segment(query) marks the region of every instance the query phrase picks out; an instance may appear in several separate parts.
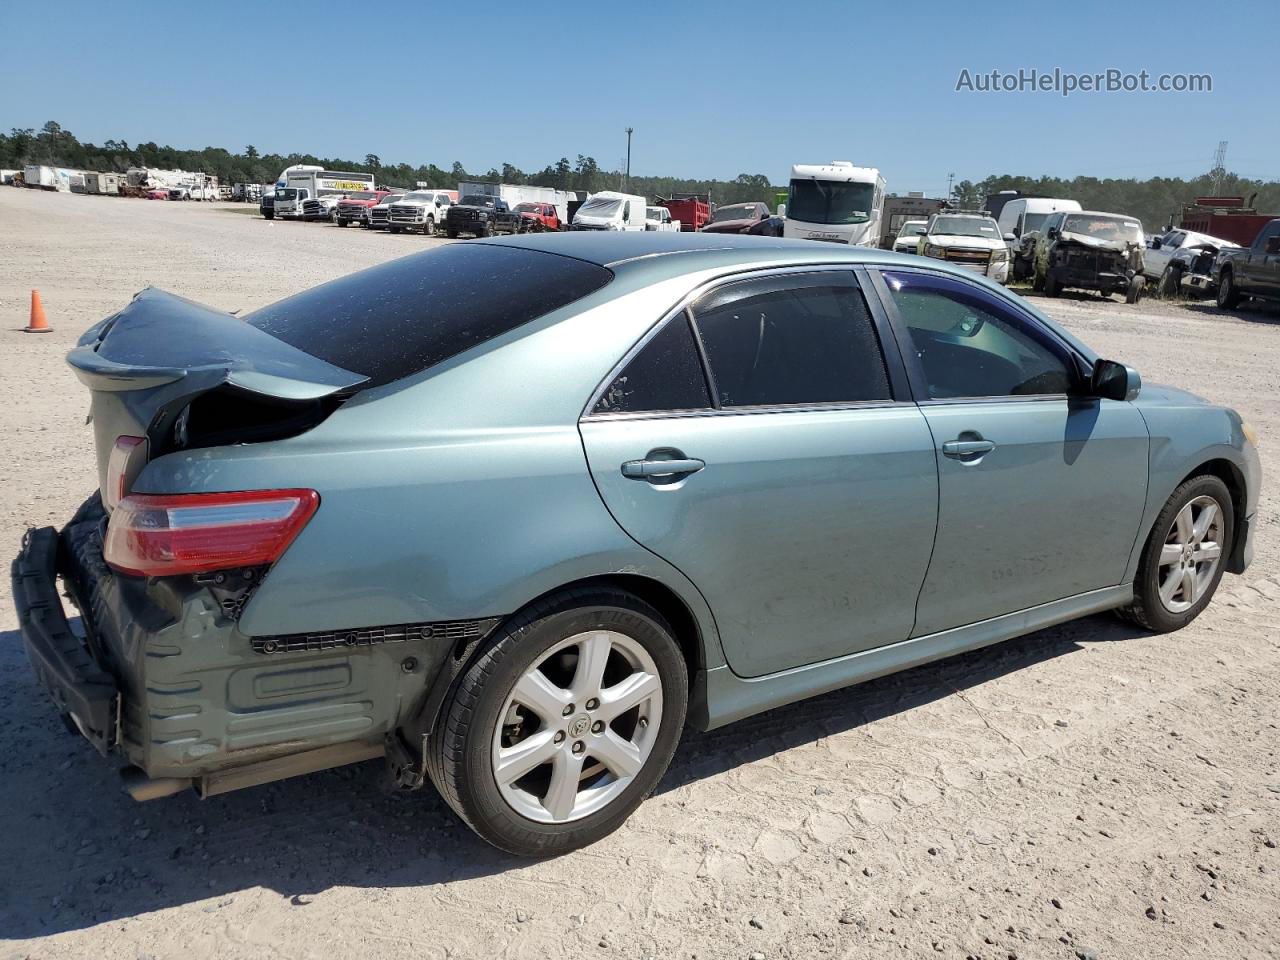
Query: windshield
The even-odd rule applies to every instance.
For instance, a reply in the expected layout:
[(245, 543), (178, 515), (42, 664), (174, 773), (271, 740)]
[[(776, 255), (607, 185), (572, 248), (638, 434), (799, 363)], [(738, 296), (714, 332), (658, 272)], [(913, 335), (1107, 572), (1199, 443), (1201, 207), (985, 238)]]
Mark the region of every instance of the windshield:
[(653, 220), (661, 220), (662, 208), (647, 207), (646, 210), (646, 218)]
[(495, 206), (495, 197), (484, 195), (467, 195), (462, 198), (462, 205), (483, 206)]
[(723, 222), (727, 221), (757, 218), (757, 207), (753, 204), (739, 204), (729, 206), (719, 207), (711, 217), (712, 222)]
[(275, 191), (275, 198), (279, 200), (293, 200), (297, 198), (298, 192), (296, 189), (288, 188), (290, 189), (280, 188)]
[(898, 234), (898, 238), (911, 238), (920, 236), (925, 234), (927, 225), (925, 221), (909, 221), (902, 224)]
[(940, 217), (935, 218), (929, 232), (932, 236), (943, 235), (995, 239), (1000, 238), (995, 222), (989, 219), (972, 217)]
[(1033, 232), (1041, 230), (1045, 221), (1050, 215), (1049, 213), (1027, 213), (1024, 215), (1022, 231), (1023, 235)]
[(787, 213), (789, 219), (807, 223), (838, 225), (867, 223), (871, 218), (875, 189), (875, 184), (804, 180), (791, 180)]
[(1073, 214), (1066, 218), (1062, 227), (1062, 232), (1088, 236), (1099, 240), (1111, 242), (1121, 241), (1135, 243), (1142, 243), (1141, 225), (1136, 221), (1118, 217), (1101, 215)]
[(429, 203), (433, 201), (435, 195), (430, 192), (421, 192), (413, 191), (404, 195), (403, 199), (407, 201), (423, 203)]
[(622, 200), (607, 198), (590, 198), (578, 210), (578, 214), (585, 214), (590, 216), (611, 217), (618, 213), (622, 207)]
[(385, 197), (379, 202), (380, 206), (397, 202), (403, 199), (403, 195), (392, 194)]

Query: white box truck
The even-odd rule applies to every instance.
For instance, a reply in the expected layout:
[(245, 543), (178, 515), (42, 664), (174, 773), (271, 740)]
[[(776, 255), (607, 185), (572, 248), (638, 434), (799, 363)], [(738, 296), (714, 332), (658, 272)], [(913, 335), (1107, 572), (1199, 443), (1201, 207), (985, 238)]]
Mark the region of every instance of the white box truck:
[(312, 166), (288, 168), (282, 175), (285, 184), (276, 188), (274, 210), (276, 218), (297, 219), (306, 216), (312, 220), (328, 219), (342, 197), (351, 192), (371, 192), (375, 190), (374, 174), (332, 171)]
[(823, 165), (798, 164), (792, 167), (785, 217), (784, 236), (872, 247), (880, 243), (886, 183), (877, 168), (856, 166), (847, 160)]

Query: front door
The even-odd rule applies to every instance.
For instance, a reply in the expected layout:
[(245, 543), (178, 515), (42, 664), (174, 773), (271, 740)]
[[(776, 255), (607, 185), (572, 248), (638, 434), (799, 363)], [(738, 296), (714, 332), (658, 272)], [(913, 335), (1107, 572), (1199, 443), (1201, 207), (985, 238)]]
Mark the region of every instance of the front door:
[(914, 635), (925, 635), (1121, 583), (1145, 506), (1149, 439), (1142, 416), (1130, 403), (1081, 396), (1079, 368), (1067, 343), (1011, 303), (974, 283), (932, 273), (903, 271), (883, 274), (915, 387), (935, 444), (940, 486), (938, 532), (929, 571), (919, 600)]
[(906, 397), (895, 399), (875, 326), (851, 271), (778, 274), (728, 283), (705, 295), (692, 309), (667, 319), (612, 380), (580, 425), (590, 469), (608, 509), (631, 537), (681, 570), (701, 590), (715, 617), (727, 661), (738, 675), (758, 676), (906, 639), (911, 633), (915, 602), (926, 572), (936, 524), (937, 470), (929, 430), (919, 408)]

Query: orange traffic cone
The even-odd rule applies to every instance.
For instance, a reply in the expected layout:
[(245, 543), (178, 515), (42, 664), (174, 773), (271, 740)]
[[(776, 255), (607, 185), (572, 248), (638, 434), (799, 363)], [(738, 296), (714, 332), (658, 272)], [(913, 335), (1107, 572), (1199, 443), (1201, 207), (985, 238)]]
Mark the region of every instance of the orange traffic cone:
[(24, 328), (24, 332), (31, 333), (43, 333), (52, 332), (52, 327), (48, 324), (38, 291), (32, 289), (31, 302), (30, 321), (28, 326)]

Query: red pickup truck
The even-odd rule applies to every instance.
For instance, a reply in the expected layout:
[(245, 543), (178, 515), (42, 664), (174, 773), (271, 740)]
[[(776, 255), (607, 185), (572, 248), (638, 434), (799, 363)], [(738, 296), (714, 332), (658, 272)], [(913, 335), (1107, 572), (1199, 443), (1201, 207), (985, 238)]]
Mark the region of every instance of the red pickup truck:
[(529, 232), (558, 231), (564, 228), (556, 208), (553, 204), (541, 202), (523, 202), (516, 205), (514, 209), (521, 219), (521, 232)]
[(369, 209), (375, 206), (385, 197), (390, 195), (390, 191), (382, 190), (362, 191), (349, 193), (338, 203), (335, 213), (334, 221), (339, 227), (344, 227), (351, 223), (363, 224), (367, 218)]

